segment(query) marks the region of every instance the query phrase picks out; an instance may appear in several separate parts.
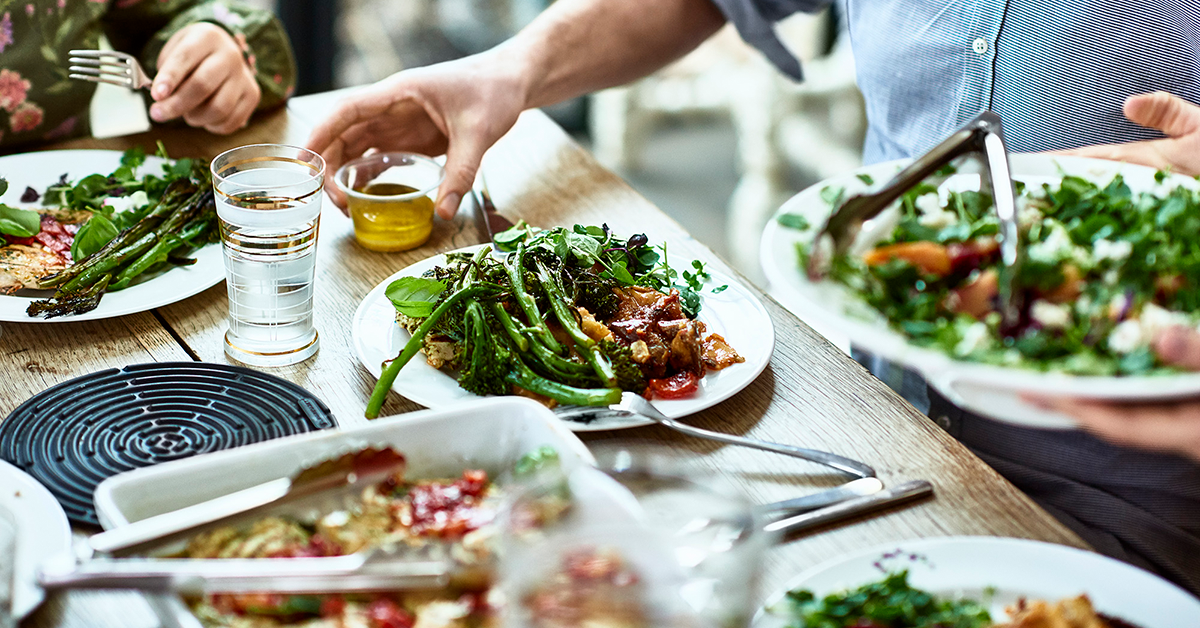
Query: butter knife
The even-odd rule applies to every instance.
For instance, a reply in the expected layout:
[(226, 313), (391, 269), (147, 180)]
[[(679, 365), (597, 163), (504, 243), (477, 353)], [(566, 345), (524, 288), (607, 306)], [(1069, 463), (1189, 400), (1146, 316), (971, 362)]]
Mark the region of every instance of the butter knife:
[(496, 235), (513, 227), (514, 223), (499, 213), (489, 194), (485, 178), (481, 170), (476, 185), (472, 191), (476, 205), (475, 214), (475, 221), (479, 236), (483, 240), (488, 243), (493, 242)]

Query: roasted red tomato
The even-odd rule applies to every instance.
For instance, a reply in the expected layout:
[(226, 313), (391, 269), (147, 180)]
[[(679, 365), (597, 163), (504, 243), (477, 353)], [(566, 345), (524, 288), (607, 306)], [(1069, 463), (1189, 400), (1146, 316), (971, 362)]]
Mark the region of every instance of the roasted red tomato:
[(677, 399), (689, 396), (698, 390), (699, 377), (692, 372), (684, 371), (667, 378), (649, 380), (649, 387), (654, 394), (664, 399)]
[(402, 608), (395, 602), (389, 599), (381, 598), (371, 603), (367, 612), (372, 628), (412, 628), (415, 624), (415, 619), (409, 612)]

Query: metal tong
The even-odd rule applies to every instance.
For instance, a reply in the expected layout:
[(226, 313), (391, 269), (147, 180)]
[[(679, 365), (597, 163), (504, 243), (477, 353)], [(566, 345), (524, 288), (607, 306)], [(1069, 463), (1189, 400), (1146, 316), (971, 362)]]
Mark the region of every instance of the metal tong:
[(846, 252), (866, 221), (876, 216), (910, 189), (957, 158), (969, 155), (977, 156), (983, 167), (983, 180), (992, 192), (994, 207), (1000, 222), (999, 241), (1001, 249), (1002, 267), (999, 278), (1000, 311), (1002, 316), (1002, 329), (1015, 329), (1019, 324), (1022, 302), (1016, 281), (1022, 259), (1017, 212), (1015, 202), (1016, 196), (1004, 141), (1000, 116), (991, 111), (985, 111), (901, 171), (878, 192), (851, 197), (834, 211), (814, 241), (807, 269), (808, 276), (814, 281), (823, 280), (827, 273), (833, 257)]

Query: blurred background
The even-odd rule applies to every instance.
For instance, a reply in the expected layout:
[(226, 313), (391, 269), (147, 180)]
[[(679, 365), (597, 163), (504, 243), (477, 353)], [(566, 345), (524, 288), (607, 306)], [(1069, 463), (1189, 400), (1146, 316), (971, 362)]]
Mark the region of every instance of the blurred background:
[[(551, 108), (548, 113), (639, 191), (685, 226), (692, 234), (738, 268), (758, 281), (758, 239), (765, 221), (787, 197), (821, 179), (858, 167), (865, 122), (861, 99), (854, 82), (853, 62), (835, 12), (795, 16), (777, 26), (781, 37), (805, 64), (806, 82), (797, 84), (782, 76), (728, 26), (691, 55), (655, 75), (631, 85), (601, 92)], [(251, 0), (255, 4), (275, 9), (290, 32), (301, 70), (298, 94), (368, 84), (403, 69), (436, 63), (485, 50), (512, 35), (548, 5), (551, 0)]]

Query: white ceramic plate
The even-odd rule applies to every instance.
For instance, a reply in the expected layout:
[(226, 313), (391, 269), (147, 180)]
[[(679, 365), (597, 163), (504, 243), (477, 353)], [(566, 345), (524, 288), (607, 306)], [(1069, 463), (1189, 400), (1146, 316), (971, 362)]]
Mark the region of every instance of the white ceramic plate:
[[(225, 276), (220, 245), (208, 245), (195, 252), (192, 257), (197, 260), (195, 264), (171, 269), (163, 274), (135, 284), (121, 291), (105, 294), (97, 308), (81, 315), (45, 319), (30, 317), (24, 312), (29, 304), (42, 296), (0, 295), (0, 321), (23, 323), (65, 322), (101, 319), (141, 312), (170, 304), (190, 297), (222, 281)], [(94, 173), (108, 174), (119, 166), (122, 153), (117, 151), (91, 150), (65, 150), (28, 153), (0, 157), (0, 175), (8, 180), (9, 188), (0, 201), (13, 207), (37, 207), (37, 203), (21, 203), (19, 199), (28, 185), (40, 193), (66, 173), (72, 182)], [(150, 155), (140, 171), (158, 173), (164, 160)], [(47, 292), (26, 294), (51, 294)]]
[[(769, 315), (755, 296), (734, 278), (714, 272), (708, 286), (729, 285), (727, 289), (715, 295), (707, 287), (702, 293), (702, 307), (699, 317), (709, 331), (721, 334), (746, 361), (718, 371), (709, 371), (700, 383), (700, 390), (690, 398), (675, 400), (655, 400), (655, 406), (670, 418), (680, 418), (712, 406), (732, 396), (750, 384), (768, 364), (774, 345), (774, 331)], [(409, 266), (386, 279), (370, 291), (358, 307), (353, 320), (352, 337), (360, 363), (378, 379), (382, 371), (382, 363), (395, 357), (411, 336), (395, 322), (395, 309), (385, 294), (386, 286), (400, 277), (419, 275), (446, 261), (444, 255), (438, 255)], [(478, 399), (475, 395), (460, 388), (453, 377), (428, 365), (421, 354), (402, 369), (391, 389), (420, 405), (435, 408)], [(652, 423), (648, 420), (623, 417), (584, 423), (568, 423), (573, 431), (596, 431), (635, 427)], [(672, 256), (672, 266), (685, 267), (689, 262)], [(481, 246), (463, 248), (456, 252), (474, 252)]]
[(784, 618), (768, 611), (782, 600), (787, 591), (799, 588), (811, 590), (819, 597), (878, 581), (889, 571), (909, 570), (909, 584), (940, 596), (984, 600), (984, 589), (995, 588), (989, 612), (997, 623), (1005, 617), (1004, 607), (1021, 597), (1054, 601), (1087, 593), (1097, 611), (1127, 621), (1144, 628), (1193, 628), (1200, 625), (1200, 601), (1168, 581), (1125, 563), (1095, 553), (1048, 543), (1017, 539), (989, 537), (948, 537), (906, 541), (880, 546), (821, 564), (804, 572), (772, 595), (754, 619), (753, 628), (783, 628), (788, 624)]
[(14, 572), (13, 612), (17, 619), (23, 618), (35, 609), (45, 596), (36, 582), (37, 567), (45, 560), (71, 548), (71, 531), (64, 511), (49, 491), (33, 478), (6, 462), (0, 460), (0, 506), (13, 514), (17, 530), (16, 558)]
[[(1020, 400), (1021, 392), (1115, 401), (1162, 400), (1200, 394), (1200, 374), (1135, 377), (1075, 376), (955, 360), (940, 351), (908, 345), (906, 337), (888, 327), (886, 321), (843, 285), (830, 281), (811, 283), (799, 267), (796, 244), (809, 241), (828, 216), (829, 208), (820, 198), (820, 191), (828, 186), (845, 186), (847, 196), (867, 191), (869, 187), (856, 177), (862, 173), (872, 177), (876, 188), (887, 182), (906, 162), (890, 162), (874, 165), (815, 185), (788, 200), (776, 214), (793, 213), (804, 215), (812, 226), (808, 232), (785, 228), (772, 219), (764, 232), (760, 253), (762, 266), (773, 291), (780, 292), (784, 302), (804, 305), (797, 314), (847, 334), (854, 345), (915, 369), (952, 402), (975, 413), (1026, 426), (1061, 429), (1075, 427), (1073, 419), (1060, 413), (1047, 411)], [(1057, 181), (1066, 173), (1106, 184), (1120, 172), (1134, 192), (1155, 189), (1154, 169), (1108, 161), (1037, 154), (1011, 155), (1012, 176), (1033, 184)], [(964, 174), (946, 183), (959, 189), (979, 187), (978, 176)], [(1194, 179), (1175, 175), (1167, 178), (1166, 185), (1197, 185)]]

